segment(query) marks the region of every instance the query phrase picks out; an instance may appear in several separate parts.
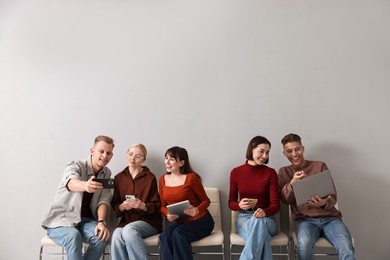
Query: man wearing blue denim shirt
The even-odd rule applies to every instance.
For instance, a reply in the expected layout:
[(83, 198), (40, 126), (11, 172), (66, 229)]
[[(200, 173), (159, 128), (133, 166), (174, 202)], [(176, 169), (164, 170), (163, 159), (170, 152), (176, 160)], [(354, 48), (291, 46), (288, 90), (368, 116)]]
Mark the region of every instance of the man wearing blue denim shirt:
[(340, 260), (355, 260), (355, 250), (352, 242), (352, 238), (348, 229), (341, 219), (341, 212), (335, 206), (337, 199), (337, 194), (331, 194), (323, 198), (316, 195), (312, 196), (308, 203), (298, 206), (297, 205), (292, 184), (296, 181), (323, 171), (329, 169), (324, 162), (304, 160), (304, 147), (301, 142), (301, 138), (295, 134), (288, 134), (282, 139), (283, 149), (283, 153), (292, 165), (280, 168), (278, 175), (280, 198), (285, 204), (289, 204), (291, 208), (292, 218), (296, 220), (297, 240), (297, 253), (300, 260), (309, 260), (313, 259), (313, 246), (320, 236), (324, 236), (335, 248)]
[(110, 232), (106, 225), (106, 221), (111, 201), (111, 191), (103, 188), (102, 183), (94, 181), (97, 178), (110, 178), (112, 172), (106, 166), (110, 161), (113, 155), (114, 143), (112, 138), (105, 136), (99, 136), (95, 138), (94, 146), (90, 150), (90, 157), (85, 160), (73, 161), (67, 165), (62, 178), (61, 179), (53, 205), (47, 214), (42, 224), (43, 229), (47, 229), (47, 233), (50, 238), (58, 244), (64, 247), (69, 260), (82, 260), (82, 242), (85, 241), (89, 244), (88, 248), (84, 255), (84, 260), (98, 260), (103, 253), (110, 237)]

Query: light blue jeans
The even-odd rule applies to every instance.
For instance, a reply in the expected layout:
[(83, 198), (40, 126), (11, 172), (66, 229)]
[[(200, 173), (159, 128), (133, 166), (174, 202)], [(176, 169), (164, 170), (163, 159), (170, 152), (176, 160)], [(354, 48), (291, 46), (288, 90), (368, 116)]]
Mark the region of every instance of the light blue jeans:
[(236, 224), (237, 232), (246, 242), (245, 246), (240, 256), (240, 260), (267, 260), (272, 259), (272, 251), (270, 242), (273, 235), (277, 234), (278, 229), (276, 221), (274, 217), (270, 217), (256, 218), (252, 216), (254, 212), (248, 211), (241, 211), (238, 216)]
[(112, 237), (111, 246), (111, 256), (112, 260), (122, 260), (129, 259), (145, 260), (149, 259), (146, 247), (143, 241), (144, 238), (157, 234), (158, 230), (153, 227), (149, 224), (144, 221), (137, 221), (127, 224), (124, 228), (119, 227), (115, 229)]
[[(99, 240), (95, 234), (95, 228), (98, 223), (96, 220), (88, 218), (82, 218), (80, 223), (75, 227), (65, 227), (49, 228), (47, 231), (48, 236), (55, 242), (60, 245), (64, 247), (67, 255), (67, 260), (96, 260), (100, 258), (104, 252), (108, 241)], [(89, 244), (89, 245), (83, 259), (82, 252), (82, 243), (83, 241)]]
[(301, 219), (296, 221), (297, 239), (297, 253), (300, 260), (309, 260), (313, 259), (313, 247), (316, 241), (322, 236), (326, 238), (335, 248), (338, 254), (340, 260), (355, 260), (355, 251), (352, 242), (351, 234), (345, 224), (338, 218), (331, 217), (327, 218), (307, 218)]

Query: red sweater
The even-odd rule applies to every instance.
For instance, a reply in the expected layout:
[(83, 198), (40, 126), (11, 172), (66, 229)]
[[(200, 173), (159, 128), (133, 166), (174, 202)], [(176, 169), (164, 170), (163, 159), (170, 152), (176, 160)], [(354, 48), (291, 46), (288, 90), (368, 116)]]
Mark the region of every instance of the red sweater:
[(197, 174), (193, 173), (188, 173), (185, 181), (183, 185), (173, 187), (165, 186), (165, 175), (167, 174), (161, 176), (159, 180), (159, 186), (161, 202), (161, 213), (165, 216), (168, 214), (167, 205), (175, 203), (186, 200), (189, 200), (191, 205), (198, 208), (199, 214), (193, 217), (190, 217), (179, 221), (184, 223), (193, 221), (198, 219), (202, 217), (208, 213), (208, 209), (207, 209), (210, 204), (210, 200), (207, 195), (202, 184), (200, 179)]
[(236, 211), (240, 210), (238, 205), (241, 198), (250, 198), (259, 199), (256, 206), (263, 209), (268, 217), (277, 213), (280, 209), (280, 205), (278, 187), (278, 178), (275, 170), (265, 165), (260, 165), (252, 166), (247, 163), (244, 164), (231, 170), (230, 180), (229, 203), (229, 209)]

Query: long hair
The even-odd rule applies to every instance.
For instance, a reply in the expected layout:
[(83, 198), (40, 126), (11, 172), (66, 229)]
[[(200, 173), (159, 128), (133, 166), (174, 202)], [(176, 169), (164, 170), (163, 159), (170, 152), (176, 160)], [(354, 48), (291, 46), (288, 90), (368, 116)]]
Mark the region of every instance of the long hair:
[(186, 149), (178, 146), (175, 146), (170, 148), (165, 152), (165, 156), (169, 156), (176, 159), (178, 161), (182, 161), (183, 159), (184, 163), (183, 166), (180, 167), (180, 171), (182, 174), (195, 173), (192, 168), (190, 164), (188, 153)]

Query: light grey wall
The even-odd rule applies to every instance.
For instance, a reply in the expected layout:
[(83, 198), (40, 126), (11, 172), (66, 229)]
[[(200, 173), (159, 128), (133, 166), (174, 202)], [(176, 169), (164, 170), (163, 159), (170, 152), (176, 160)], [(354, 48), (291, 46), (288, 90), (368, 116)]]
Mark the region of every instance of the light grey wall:
[(228, 178), (231, 169), (244, 162), (246, 145), (252, 137), (259, 134), (268, 137), (272, 143), (270, 166), (277, 169), (289, 162), (282, 156), (280, 140), (285, 133), (296, 132), (302, 136), (308, 159), (325, 160), (333, 173), (345, 221), (355, 237), (358, 259), (384, 260), (390, 257), (390, 231), (387, 223), (390, 213), (387, 191), (390, 184), (388, 165), (390, 124), (388, 120), (390, 88), (390, 1), (239, 1), (233, 0), (167, 1), (102, 1), (36, 1), (4, 0), (0, 3), (0, 127), (2, 175), (0, 186), (2, 209), (0, 259), (33, 259), (38, 256), (39, 240), (45, 233), (39, 226), (52, 201), (65, 165), (68, 161), (87, 157), (94, 137), (99, 134), (111, 135), (116, 141), (115, 154), (109, 166), (115, 173), (125, 167), (124, 155), (128, 144), (141, 141), (148, 147), (150, 155), (146, 163), (159, 176), (164, 172), (163, 153), (168, 147), (179, 145), (187, 148), (194, 168), (202, 175), (205, 186), (219, 187), (222, 193), (225, 233), (228, 237), (230, 222), (227, 215)]

